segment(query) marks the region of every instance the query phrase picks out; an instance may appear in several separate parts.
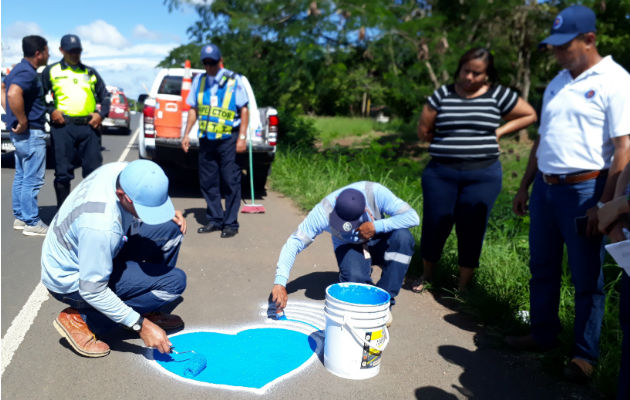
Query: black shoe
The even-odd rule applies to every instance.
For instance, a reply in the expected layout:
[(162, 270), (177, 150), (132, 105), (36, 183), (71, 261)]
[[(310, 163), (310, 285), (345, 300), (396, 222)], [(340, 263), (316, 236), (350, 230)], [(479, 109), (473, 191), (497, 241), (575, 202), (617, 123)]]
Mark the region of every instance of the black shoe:
[(238, 232), (238, 228), (226, 227), (222, 229), (221, 238), (229, 238), (235, 236)]
[(223, 229), (219, 226), (215, 224), (211, 223), (208, 224), (203, 226), (199, 228), (198, 228), (197, 232), (200, 233), (208, 233), (221, 230)]

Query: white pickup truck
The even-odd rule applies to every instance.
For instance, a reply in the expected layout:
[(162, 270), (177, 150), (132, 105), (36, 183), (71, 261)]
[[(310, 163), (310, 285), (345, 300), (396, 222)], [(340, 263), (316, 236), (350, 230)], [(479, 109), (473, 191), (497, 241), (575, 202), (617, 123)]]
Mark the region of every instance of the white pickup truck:
[[(183, 104), (181, 94), (182, 84), (186, 69), (182, 68), (166, 68), (159, 71), (152, 85), (150, 92), (144, 100), (143, 115), (138, 143), (139, 154), (140, 158), (150, 159), (161, 164), (174, 166), (186, 169), (196, 169), (198, 162), (198, 130), (196, 122), (189, 135), (191, 147), (188, 153), (184, 153), (180, 145), (187, 119), (187, 111), (182, 111)], [(278, 118), (277, 109), (270, 107), (258, 108), (254, 94), (247, 78), (241, 77), (249, 98), (248, 108), (249, 112), (248, 142), (251, 139), (253, 159), (254, 190), (257, 197), (265, 194), (265, 185), (270, 168), (275, 156), (278, 127)], [(243, 171), (249, 172), (248, 153), (237, 154), (237, 160)], [(249, 194), (249, 177), (243, 176), (243, 195)], [(199, 69), (191, 69), (193, 77), (206, 71)]]

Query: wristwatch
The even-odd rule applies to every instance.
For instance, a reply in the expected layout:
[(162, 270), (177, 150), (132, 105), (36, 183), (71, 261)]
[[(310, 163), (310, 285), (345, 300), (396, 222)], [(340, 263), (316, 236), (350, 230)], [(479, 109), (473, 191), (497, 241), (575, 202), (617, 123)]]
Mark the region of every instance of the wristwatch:
[(144, 317), (140, 316), (138, 320), (131, 326), (131, 330), (137, 333), (138, 333), (141, 331), (143, 322), (144, 321)]
[(241, 140), (245, 140), (246, 138), (246, 136), (244, 135), (240, 135), (239, 138)]

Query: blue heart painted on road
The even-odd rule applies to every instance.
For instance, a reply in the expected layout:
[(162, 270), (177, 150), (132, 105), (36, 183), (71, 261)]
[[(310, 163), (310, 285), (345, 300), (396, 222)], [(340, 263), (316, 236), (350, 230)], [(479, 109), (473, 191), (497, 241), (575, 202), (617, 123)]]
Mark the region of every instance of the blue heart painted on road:
[(276, 328), (254, 328), (241, 331), (235, 334), (201, 331), (185, 333), (170, 337), (171, 342), (176, 350), (180, 352), (193, 350), (207, 359), (207, 367), (194, 377), (185, 371), (187, 362), (178, 362), (178, 357), (174, 357), (154, 351), (154, 358), (161, 367), (178, 376), (205, 383), (255, 389), (259, 389), (279, 378), (299, 368), (317, 352), (319, 342), (313, 337), (321, 332), (309, 335), (295, 330)]

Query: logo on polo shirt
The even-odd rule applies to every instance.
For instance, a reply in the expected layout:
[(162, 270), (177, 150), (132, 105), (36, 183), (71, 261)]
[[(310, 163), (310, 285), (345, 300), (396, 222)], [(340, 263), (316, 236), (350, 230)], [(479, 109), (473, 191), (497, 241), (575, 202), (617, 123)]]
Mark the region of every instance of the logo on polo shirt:
[(562, 26), (563, 20), (562, 16), (557, 16), (555, 20), (554, 21), (552, 29), (557, 30), (555, 29), (559, 29)]
[(584, 96), (585, 96), (586, 99), (590, 99), (595, 95), (595, 91), (591, 89), (592, 90), (587, 91)]

